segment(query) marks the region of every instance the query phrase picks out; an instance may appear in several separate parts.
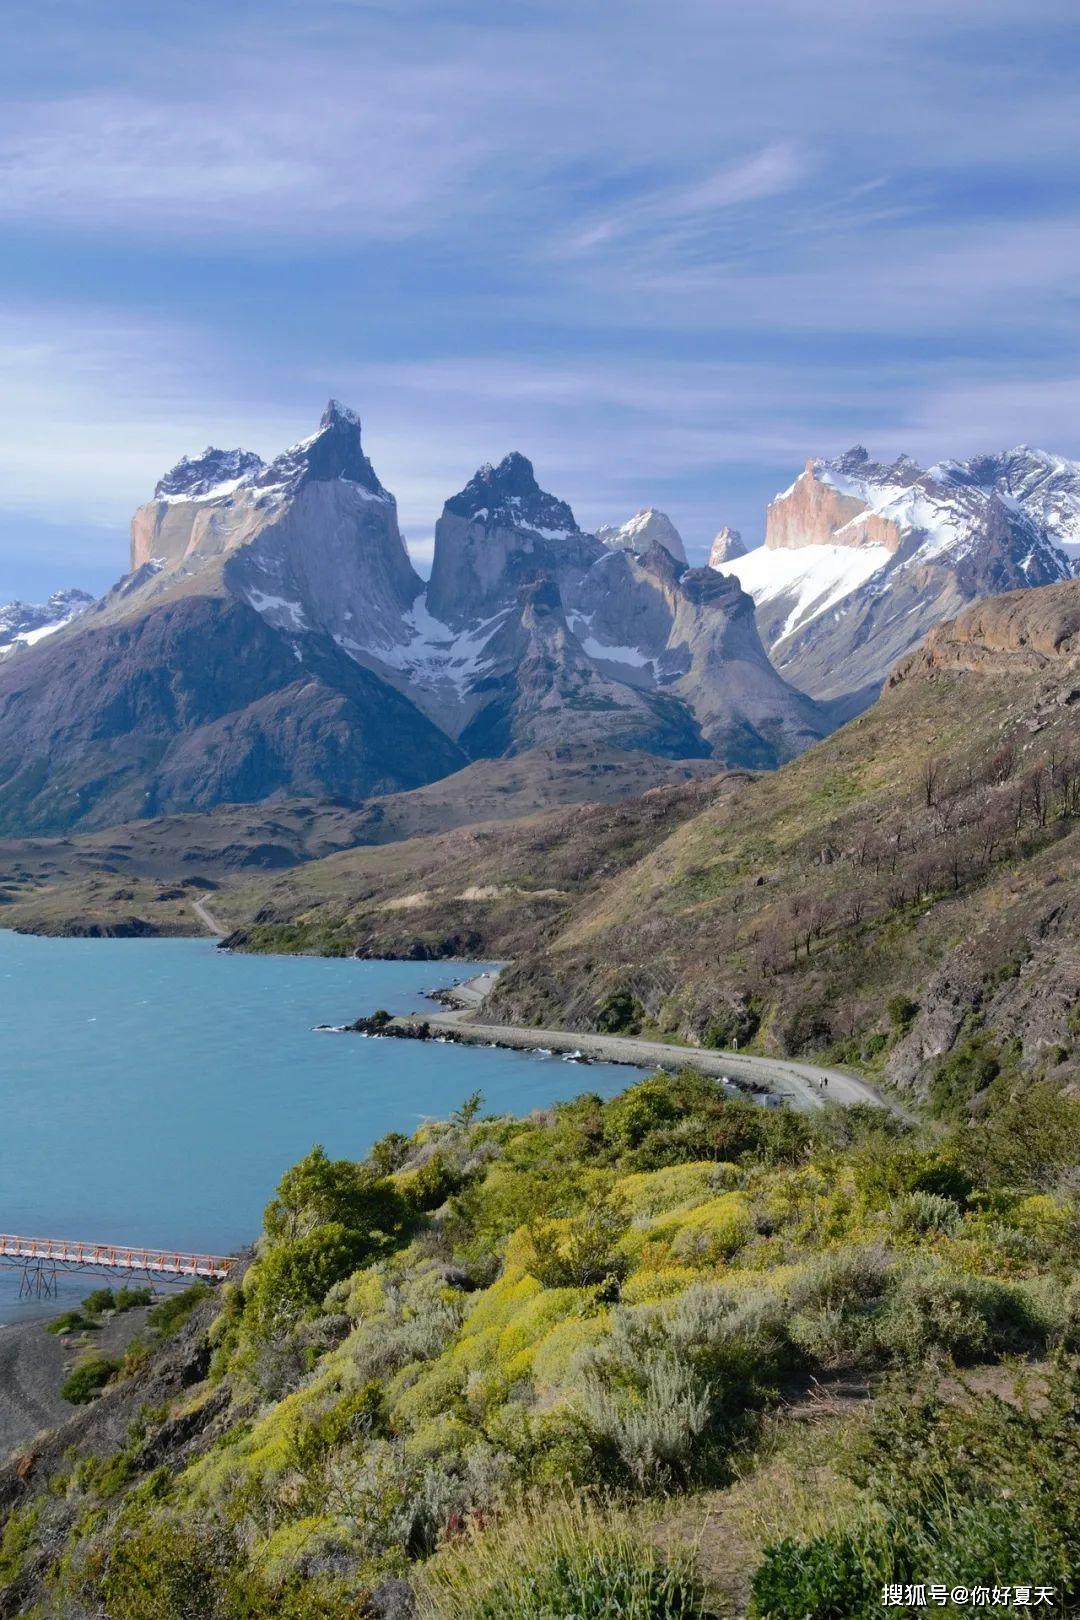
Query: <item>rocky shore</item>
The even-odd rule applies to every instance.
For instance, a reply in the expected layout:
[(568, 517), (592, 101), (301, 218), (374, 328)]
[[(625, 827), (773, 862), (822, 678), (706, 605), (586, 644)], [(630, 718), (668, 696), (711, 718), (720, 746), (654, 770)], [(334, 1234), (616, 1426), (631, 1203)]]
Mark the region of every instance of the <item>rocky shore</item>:
[[(79, 1409), (62, 1398), (60, 1388), (85, 1347), (82, 1336), (50, 1334), (47, 1330), (50, 1317), (44, 1316), (16, 1323), (0, 1324), (0, 1458), (31, 1440), (43, 1430), (52, 1429), (70, 1419)], [(85, 1337), (96, 1353), (109, 1356), (119, 1355), (145, 1325), (147, 1310), (139, 1307), (104, 1320), (100, 1328)], [(92, 1279), (87, 1282), (87, 1292), (93, 1285)]]

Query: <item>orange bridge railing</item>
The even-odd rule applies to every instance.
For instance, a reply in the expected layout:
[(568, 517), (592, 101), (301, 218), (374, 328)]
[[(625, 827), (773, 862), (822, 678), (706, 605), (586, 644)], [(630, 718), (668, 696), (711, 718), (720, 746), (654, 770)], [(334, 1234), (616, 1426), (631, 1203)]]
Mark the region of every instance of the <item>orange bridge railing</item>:
[(0, 1261), (13, 1261), (20, 1265), (50, 1268), (82, 1268), (90, 1270), (140, 1273), (152, 1277), (223, 1279), (234, 1262), (233, 1258), (197, 1252), (48, 1238), (35, 1238), (0, 1233)]

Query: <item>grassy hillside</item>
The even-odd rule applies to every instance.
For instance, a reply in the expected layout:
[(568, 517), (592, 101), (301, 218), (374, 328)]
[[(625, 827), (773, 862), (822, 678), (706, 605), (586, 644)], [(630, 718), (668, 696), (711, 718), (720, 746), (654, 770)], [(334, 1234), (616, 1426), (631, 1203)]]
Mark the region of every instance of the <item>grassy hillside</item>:
[(580, 907), (555, 936), (503, 977), (493, 1007), (506, 1021), (648, 1031), (723, 1045), (734, 1039), (784, 1053), (824, 1054), (932, 1094), (944, 1109), (963, 1108), (998, 1075), (1076, 1076), (1080, 1028), (1074, 1010), (1080, 994), (1080, 656), (1080, 583), (998, 598), (937, 631), (871, 711), (790, 764), (701, 811)]
[[(974, 1128), (916, 1133), (877, 1110), (830, 1110), (811, 1120), (726, 1099), (714, 1083), (690, 1074), (645, 1080), (607, 1103), (590, 1095), (528, 1119), (486, 1118), (472, 1097), (445, 1123), (382, 1139), (362, 1165), (311, 1154), (282, 1178), (252, 1264), (219, 1292), (173, 1303), (154, 1344), (134, 1345), (86, 1414), (0, 1472), (0, 1614), (108, 1620), (407, 1620), (599, 1620), (616, 1612), (651, 1620), (753, 1615), (770, 1620), (876, 1617), (883, 1581), (1053, 1585), (1072, 1614), (1080, 1537), (1077, 1509), (1077, 1204), (1068, 1176), (1080, 1153), (1080, 1104), (1039, 1086)], [(985, 1609), (960, 1602), (946, 1612), (973, 1617)]]
[[(561, 805), (616, 803), (667, 783), (691, 783), (715, 773), (709, 761), (673, 761), (646, 754), (599, 748), (588, 750), (533, 750), (509, 760), (485, 760), (418, 790), (384, 796), (353, 806), (321, 800), (283, 800), (261, 805), (225, 805), (205, 813), (160, 817), (64, 838), (0, 838), (0, 916), (6, 926), (44, 933), (187, 933), (204, 931), (191, 912), (189, 891), (249, 886), (239, 912), (225, 893), (219, 903), (223, 915), (246, 919), (258, 901), (252, 886), (259, 874), (275, 874), (344, 850), (432, 837), (471, 824), (527, 818)], [(328, 892), (313, 879), (312, 894)], [(361, 869), (380, 870), (377, 858)]]
[(431, 838), (416, 838), (377, 848), (357, 848), (233, 889), (215, 900), (215, 909), (238, 924), (230, 944), (256, 950), (423, 957), (518, 955), (552, 934), (607, 877), (639, 859), (682, 822), (717, 797), (736, 791), (747, 777), (740, 773), (656, 788), (623, 802), (581, 804), (513, 821), (483, 823)]

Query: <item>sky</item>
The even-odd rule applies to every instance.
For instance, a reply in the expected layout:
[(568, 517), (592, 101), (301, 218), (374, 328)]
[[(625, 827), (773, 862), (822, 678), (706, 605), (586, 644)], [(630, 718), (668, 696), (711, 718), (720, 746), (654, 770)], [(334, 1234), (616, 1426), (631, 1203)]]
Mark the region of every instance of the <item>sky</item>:
[(654, 504), (671, 514), (696, 561), (725, 522), (758, 543), (767, 501), (807, 459), (861, 442), (882, 458), (905, 451), (926, 462), (1024, 442), (1080, 456), (1080, 200), (1078, 192), (1080, 32), (1074, 0), (705, 0), (488, 0), (182, 1), (168, 8), (120, 0), (7, 0), (0, 87), (0, 602), (72, 585), (100, 591), (125, 570), (129, 515), (181, 454), (241, 444), (268, 456), (310, 431), (331, 394), (360, 411), (368, 455), (398, 501), (402, 527), (424, 573), (441, 504), (483, 463), (518, 448), (588, 529)]

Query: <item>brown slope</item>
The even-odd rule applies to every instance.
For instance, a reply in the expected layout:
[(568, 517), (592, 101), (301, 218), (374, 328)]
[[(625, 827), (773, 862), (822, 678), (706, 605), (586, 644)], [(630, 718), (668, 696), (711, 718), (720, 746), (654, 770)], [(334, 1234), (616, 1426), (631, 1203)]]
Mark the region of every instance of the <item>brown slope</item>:
[(512, 820), (565, 804), (616, 802), (668, 782), (688, 782), (713, 774), (708, 761), (673, 761), (649, 755), (600, 748), (590, 751), (534, 750), (507, 760), (482, 760), (424, 787), (348, 807), (323, 800), (283, 800), (261, 805), (224, 805), (211, 811), (141, 820), (67, 837), (0, 839), (0, 900), (6, 925), (37, 932), (105, 931), (202, 932), (190, 902), (201, 890), (250, 881), (253, 873), (279, 871), (360, 845), (382, 845), (441, 833), (473, 823)]
[(1071, 1011), (1080, 993), (1080, 724), (1080, 581), (984, 601), (935, 634), (892, 678), (891, 687), (871, 711), (794, 762), (691, 818), (575, 913), (553, 939), (503, 976), (492, 1012), (511, 1022), (545, 1021), (588, 1029), (614, 1021), (693, 1039), (753, 1039), (766, 1049), (862, 1061), (904, 1086), (925, 1090), (946, 1053), (957, 1056), (960, 1090), (985, 1082), (994, 1069), (1076, 1074), (1078, 1030)]
[(632, 863), (715, 796), (736, 790), (745, 777), (729, 776), (658, 787), (623, 803), (575, 805), (515, 821), (471, 826), (437, 836), (347, 851), (215, 897), (215, 910), (241, 925), (229, 943), (253, 949), (418, 958), (509, 956), (528, 950), (558, 930), (568, 916), (613, 873)]
[(278, 795), (329, 795), (352, 801), (416, 786), (461, 767), (465, 757), (412, 703), (343, 654), (327, 637), (306, 636), (301, 644), (269, 626), (249, 606), (220, 597), (189, 595), (116, 622), (82, 629), (32, 649), (0, 667), (0, 831), (21, 835), (107, 825), (151, 813), (206, 809), (223, 802), (252, 802)]

